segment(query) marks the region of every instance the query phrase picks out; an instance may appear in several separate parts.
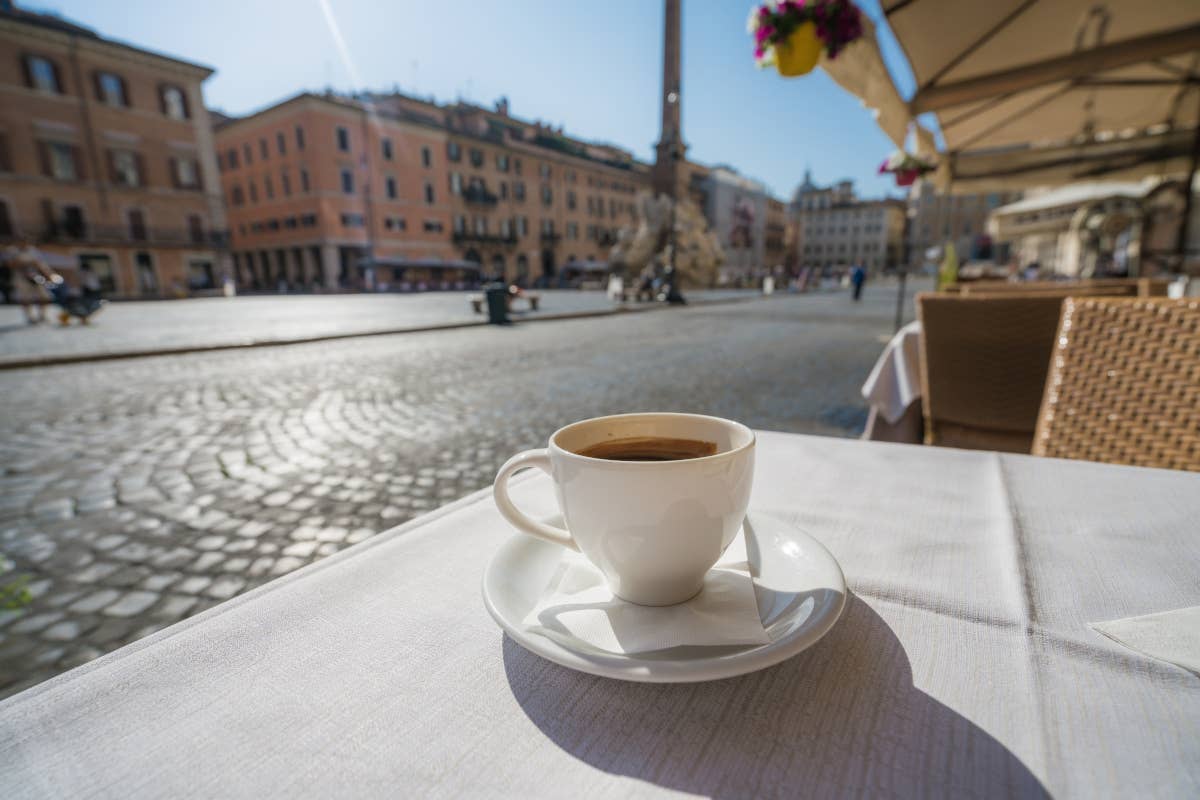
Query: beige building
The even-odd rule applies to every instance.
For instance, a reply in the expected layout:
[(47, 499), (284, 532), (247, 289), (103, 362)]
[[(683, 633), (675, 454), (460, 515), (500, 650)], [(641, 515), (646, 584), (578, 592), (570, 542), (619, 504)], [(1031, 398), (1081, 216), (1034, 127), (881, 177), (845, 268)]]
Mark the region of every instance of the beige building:
[(443, 106), (398, 94), (349, 97), (303, 94), (255, 114), (221, 123), (216, 131), (223, 185), (229, 209), (239, 286), (249, 289), (349, 289), (411, 284), (454, 285), (493, 275), (524, 284), (556, 285), (579, 277), (604, 262), (620, 225), (636, 223), (636, 193), (647, 186), (647, 168), (625, 151), (568, 137), (562, 131), (511, 117), (503, 100), (492, 110), (465, 104)]
[(228, 267), (225, 219), (202, 84), (212, 69), (102, 38), (99, 34), (56, 17), (13, 9), (6, 4), (0, 11), (0, 243), (27, 237), (62, 264), (90, 265), (110, 297), (155, 297), (195, 290), (215, 290)]
[(805, 181), (796, 189), (791, 208), (795, 224), (797, 266), (804, 268), (843, 268), (858, 264), (873, 272), (896, 269), (903, 266), (906, 253), (904, 243), (906, 223), (904, 202), (897, 199), (866, 200), (857, 198), (851, 181), (842, 181), (827, 187), (819, 187), (812, 183), (810, 175), (806, 172)]
[(915, 269), (933, 262), (945, 241), (953, 240), (960, 262), (976, 256), (994, 257), (995, 253), (990, 250), (991, 238), (988, 232), (988, 217), (999, 206), (1019, 200), (1020, 192), (1006, 192), (944, 195), (937, 193), (930, 181), (918, 181), (910, 188), (907, 211), (909, 218), (908, 247), (908, 264)]

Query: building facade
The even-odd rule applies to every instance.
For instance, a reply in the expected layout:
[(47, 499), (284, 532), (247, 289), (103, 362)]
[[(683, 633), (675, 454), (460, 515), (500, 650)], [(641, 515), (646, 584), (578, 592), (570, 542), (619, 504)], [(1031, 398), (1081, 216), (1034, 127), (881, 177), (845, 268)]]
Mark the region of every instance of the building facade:
[(715, 233), (724, 252), (725, 260), (718, 270), (718, 283), (724, 285), (749, 283), (762, 274), (765, 263), (765, 237), (768, 194), (764, 184), (741, 175), (729, 167), (719, 166), (711, 169), (707, 174), (704, 212), (710, 227)]
[(948, 240), (953, 240), (960, 261), (976, 258), (991, 258), (993, 254), (987, 224), (989, 214), (998, 207), (1018, 200), (1022, 195), (1016, 192), (940, 195), (930, 181), (918, 181), (910, 188), (907, 211), (909, 218), (908, 261), (914, 269), (937, 260), (942, 244)]
[(91, 267), (108, 296), (149, 298), (216, 289), (229, 268), (226, 224), (202, 84), (212, 69), (104, 39), (92, 31), (55, 17), (4, 7), (0, 7), (0, 243), (28, 239), (55, 259), (71, 281), (69, 265)]
[(871, 272), (891, 271), (903, 266), (905, 259), (906, 208), (903, 200), (886, 198), (871, 200), (858, 198), (850, 181), (841, 181), (827, 187), (815, 186), (808, 172), (794, 194), (791, 209), (794, 219), (796, 262), (799, 267), (815, 269), (840, 268), (861, 265)]
[(492, 110), (462, 103), (445, 106), (398, 94), (349, 97), (303, 94), (253, 115), (221, 123), (216, 136), (224, 191), (229, 210), (238, 285), (246, 290), (355, 289), (414, 283), (452, 284), (496, 276), (525, 285), (556, 285), (573, 280), (605, 260), (620, 226), (637, 223), (636, 194), (648, 186), (648, 170), (625, 151), (568, 137), (561, 130), (511, 117), (503, 99)]

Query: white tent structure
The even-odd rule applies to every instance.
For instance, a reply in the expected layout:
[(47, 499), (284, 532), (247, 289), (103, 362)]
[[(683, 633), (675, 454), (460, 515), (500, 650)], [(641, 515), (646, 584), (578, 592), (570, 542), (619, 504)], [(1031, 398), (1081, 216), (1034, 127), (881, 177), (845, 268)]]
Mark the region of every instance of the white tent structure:
[(920, 114), (934, 114), (945, 145), (939, 149), (931, 132), (917, 125), (917, 151), (938, 161), (934, 179), (939, 188), (972, 192), (1059, 185), (1083, 180), (1137, 180), (1144, 177), (1194, 173), (1200, 160), (1200, 0), (881, 0), (882, 11), (908, 61), (918, 88), (906, 103), (892, 84), (871, 29), (837, 58), (821, 65), (842, 86), (860, 97), (873, 110), (882, 130), (897, 144)]

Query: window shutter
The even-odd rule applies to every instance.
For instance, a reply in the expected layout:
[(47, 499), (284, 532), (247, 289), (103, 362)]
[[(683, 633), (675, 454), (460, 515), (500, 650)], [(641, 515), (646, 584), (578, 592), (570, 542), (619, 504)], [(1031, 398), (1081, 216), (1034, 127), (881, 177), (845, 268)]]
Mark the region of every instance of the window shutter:
[(190, 103), (186, 91), (181, 87), (179, 87), (185, 119), (191, 119)]
[(49, 177), (53, 175), (51, 163), (49, 144), (44, 141), (38, 141), (37, 144), (38, 153), (42, 174)]
[(176, 160), (176, 158), (172, 157), (168, 159), (168, 164), (172, 185), (175, 188), (181, 188)]
[(30, 64), (31, 55), (26, 53), (21, 55), (21, 63), (25, 85), (29, 88), (34, 88), (34, 86)]
[(56, 61), (49, 60), (53, 72), (56, 91), (60, 94), (65, 94), (65, 85), (63, 82), (61, 72)]
[(119, 178), (116, 160), (117, 156), (116, 151), (110, 149), (106, 151), (109, 180), (110, 183), (115, 185), (119, 182)]
[(137, 185), (143, 187), (149, 185), (148, 177), (146, 172), (144, 159), (141, 153), (134, 153), (135, 165), (137, 172)]
[(12, 171), (12, 166), (7, 133), (0, 131), (0, 172), (8, 172)]
[(87, 177), (87, 172), (81, 149), (77, 146), (72, 146), (71, 149), (77, 181), (84, 181)]
[(99, 102), (104, 102), (105, 100), (102, 83), (101, 72), (99, 71), (93, 71), (93, 82), (96, 98)]
[(193, 173), (195, 177), (195, 181), (194, 188), (198, 191), (202, 191), (204, 187), (203, 176), (200, 169), (200, 162), (196, 159), (191, 159), (193, 167)]
[(126, 79), (121, 75), (119, 79), (124, 107), (131, 107), (132, 105), (131, 97)]
[(165, 115), (168, 113), (167, 104), (165, 98), (166, 84), (159, 84), (157, 88), (158, 99), (159, 99), (160, 112)]

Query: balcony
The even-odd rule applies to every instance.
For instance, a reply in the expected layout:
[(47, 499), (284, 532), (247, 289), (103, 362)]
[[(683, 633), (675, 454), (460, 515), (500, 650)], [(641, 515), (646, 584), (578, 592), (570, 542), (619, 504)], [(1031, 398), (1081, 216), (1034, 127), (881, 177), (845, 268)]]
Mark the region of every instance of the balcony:
[(511, 234), (506, 235), (500, 234), (475, 233), (470, 231), (462, 231), (452, 233), (452, 240), (455, 244), (464, 243), (476, 243), (502, 245), (514, 245), (518, 242), (515, 235)]
[(45, 243), (64, 244), (78, 243), (100, 245), (116, 245), (162, 247), (201, 247), (223, 249), (229, 247), (229, 230), (215, 230), (197, 231), (185, 228), (142, 227), (54, 223), (43, 228), (38, 235), (38, 240)]
[(496, 195), (489, 192), (484, 188), (476, 186), (467, 186), (462, 193), (462, 197), (466, 203), (474, 205), (489, 206), (489, 207), (497, 205), (499, 199)]
[(550, 243), (561, 241), (563, 234), (552, 231), (542, 231), (540, 234), (540, 241)]

